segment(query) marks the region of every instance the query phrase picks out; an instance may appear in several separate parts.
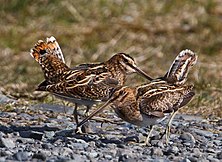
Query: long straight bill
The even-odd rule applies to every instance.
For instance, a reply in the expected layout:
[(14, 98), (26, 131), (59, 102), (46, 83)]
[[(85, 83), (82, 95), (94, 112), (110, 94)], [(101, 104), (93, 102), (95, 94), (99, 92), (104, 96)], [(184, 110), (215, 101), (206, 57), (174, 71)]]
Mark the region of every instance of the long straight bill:
[(143, 71), (137, 67), (133, 66), (133, 67), (139, 74), (143, 76), (150, 81), (152, 81), (154, 79), (151, 77)]
[(81, 126), (94, 116), (100, 112), (108, 106), (108, 105), (114, 100), (110, 99), (99, 108), (94, 111), (88, 116), (81, 121), (77, 126), (78, 127), (80, 127)]

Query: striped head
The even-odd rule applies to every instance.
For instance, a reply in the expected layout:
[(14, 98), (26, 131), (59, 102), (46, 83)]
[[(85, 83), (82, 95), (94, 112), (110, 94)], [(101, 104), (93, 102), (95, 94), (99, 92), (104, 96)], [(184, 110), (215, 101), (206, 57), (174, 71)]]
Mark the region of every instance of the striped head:
[(181, 51), (177, 57), (175, 59), (170, 68), (164, 77), (168, 82), (173, 83), (178, 85), (182, 85), (186, 82), (188, 73), (191, 68), (191, 67), (195, 65), (197, 61), (197, 55), (195, 53), (190, 50), (186, 49), (186, 50)]
[(130, 55), (123, 53), (120, 53), (116, 54), (107, 61), (111, 66), (115, 66), (120, 67), (118, 68), (126, 74), (137, 73), (138, 73), (149, 80), (152, 80), (152, 78), (143, 71), (136, 65), (135, 61)]

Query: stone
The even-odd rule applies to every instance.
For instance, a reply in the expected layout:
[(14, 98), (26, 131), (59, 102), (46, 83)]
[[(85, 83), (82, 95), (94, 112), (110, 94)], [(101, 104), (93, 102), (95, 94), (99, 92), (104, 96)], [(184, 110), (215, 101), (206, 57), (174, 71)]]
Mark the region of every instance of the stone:
[(188, 159), (192, 162), (198, 162), (198, 159), (195, 157), (189, 156)]
[(88, 155), (88, 156), (93, 158), (97, 158), (99, 154), (96, 152), (90, 152)]
[(162, 149), (158, 148), (151, 148), (151, 156), (155, 155), (159, 156), (163, 156), (163, 152)]
[(11, 140), (13, 139), (7, 138), (5, 138), (1, 137), (0, 140), (0, 147), (13, 148), (15, 147), (15, 143)]
[(197, 157), (201, 157), (202, 153), (200, 152), (199, 148), (194, 148), (192, 151), (194, 155), (193, 156)]
[(43, 149), (49, 149), (53, 147), (50, 143), (43, 143), (42, 146)]
[(104, 158), (108, 160), (112, 160), (112, 156), (110, 155), (104, 155)]
[(20, 134), (20, 136), (24, 138), (31, 138), (39, 140), (42, 140), (42, 138), (44, 134), (40, 132), (32, 131), (22, 131), (18, 133)]
[(222, 151), (221, 151), (217, 153), (217, 157), (218, 159), (222, 159)]
[(118, 159), (119, 162), (123, 162), (128, 161), (129, 157), (127, 154), (122, 154), (124, 155), (120, 155)]
[(17, 102), (17, 100), (12, 99), (8, 97), (3, 94), (2, 93), (0, 90), (0, 104), (4, 104), (9, 103)]
[(29, 158), (29, 153), (27, 152), (20, 151), (18, 152), (13, 155), (16, 160), (21, 161), (27, 161)]
[(6, 157), (0, 157), (0, 162), (5, 162), (6, 161)]
[(46, 160), (46, 157), (43, 153), (39, 152), (41, 153), (37, 153), (32, 156), (33, 159), (38, 159), (44, 161)]
[(45, 131), (44, 133), (44, 137), (50, 139), (54, 137), (55, 136), (55, 132), (53, 131)]
[(66, 147), (64, 147), (60, 150), (60, 154), (64, 156), (67, 156), (73, 154), (73, 152), (70, 148)]
[(126, 137), (124, 140), (125, 143), (136, 142), (134, 143), (139, 143), (139, 137), (137, 136), (128, 136), (130, 137)]
[(212, 132), (204, 130), (193, 128), (189, 129), (195, 132), (195, 133), (201, 136), (207, 137), (208, 138), (213, 137), (214, 134)]
[(185, 143), (190, 143), (195, 144), (196, 142), (196, 141), (194, 137), (191, 133), (186, 132), (186, 133), (181, 134), (179, 138), (180, 139)]
[(215, 149), (209, 148), (207, 148), (206, 152), (211, 153), (215, 153)]
[(177, 155), (179, 151), (178, 147), (174, 146), (173, 146), (167, 150), (169, 153), (170, 155), (171, 153)]
[(208, 157), (207, 155), (207, 160), (209, 160), (211, 162), (219, 162), (221, 161), (215, 158), (211, 155), (209, 155)]
[(222, 140), (214, 140), (213, 143), (218, 146), (222, 145)]
[(187, 158), (186, 158), (181, 161), (182, 162), (192, 162)]

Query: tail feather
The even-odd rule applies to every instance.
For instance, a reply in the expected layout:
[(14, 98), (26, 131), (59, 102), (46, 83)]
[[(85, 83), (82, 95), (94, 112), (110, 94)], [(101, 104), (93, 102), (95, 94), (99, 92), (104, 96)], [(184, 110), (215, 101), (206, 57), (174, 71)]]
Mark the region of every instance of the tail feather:
[(186, 50), (181, 51), (177, 57), (175, 59), (167, 73), (166, 73), (164, 77), (168, 82), (176, 84), (181, 85), (185, 83), (187, 79), (187, 76), (191, 67), (196, 64), (197, 59), (197, 55), (193, 52), (190, 50), (186, 49)]
[(47, 38), (46, 42), (39, 40), (35, 45), (33, 49), (31, 49), (30, 55), (38, 62), (42, 69), (46, 80), (50, 82), (56, 82), (62, 78), (61, 73), (62, 73), (70, 68), (65, 64), (65, 63), (63, 55), (58, 43), (56, 40), (52, 35), (50, 38)]
[(58, 43), (54, 37), (52, 36), (49, 38), (47, 38), (47, 42), (48, 46), (51, 51), (52, 54), (56, 56), (58, 57), (56, 58), (59, 58), (64, 64), (65, 62), (64, 57), (61, 49)]
[(39, 58), (44, 58), (48, 54), (52, 55), (64, 63), (65, 63), (64, 57), (61, 49), (58, 43), (54, 37), (52, 35), (51, 37), (46, 39), (46, 42), (45, 42), (41, 40), (38, 41), (35, 45), (33, 49), (31, 49), (30, 55), (38, 62), (40, 63), (41, 59)]

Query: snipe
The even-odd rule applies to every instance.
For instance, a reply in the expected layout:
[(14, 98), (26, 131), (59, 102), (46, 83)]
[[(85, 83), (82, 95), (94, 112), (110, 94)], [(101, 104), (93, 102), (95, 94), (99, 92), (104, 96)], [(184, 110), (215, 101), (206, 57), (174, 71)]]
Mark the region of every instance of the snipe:
[(62, 99), (75, 103), (74, 113), (76, 122), (78, 125), (77, 105), (84, 105), (87, 107), (86, 114), (94, 104), (99, 101), (105, 101), (109, 99), (110, 95), (116, 87), (121, 86), (125, 83), (126, 75), (137, 72), (149, 80), (153, 80), (148, 75), (137, 67), (133, 58), (127, 54), (121, 53), (116, 54), (107, 61), (101, 63), (89, 64), (82, 64), (77, 66), (73, 68), (69, 68), (65, 63), (63, 55), (58, 43), (53, 36), (47, 39), (46, 42), (39, 40), (31, 51), (31, 55), (40, 65), (43, 71), (45, 79), (41, 84), (39, 84), (36, 90), (41, 91), (46, 91), (50, 92), (54, 95)]
[(93, 112), (81, 122), (77, 125), (80, 126), (92, 117), (103, 110), (107, 106), (111, 104), (111, 106), (115, 111), (117, 115), (125, 121), (135, 125), (143, 127), (150, 126), (151, 130), (146, 139), (145, 144), (147, 144), (153, 128), (153, 126), (161, 121), (171, 112), (171, 115), (167, 125), (167, 128), (165, 132), (166, 136), (166, 143), (168, 143), (170, 128), (171, 123), (177, 111), (191, 100), (194, 95), (193, 85), (184, 85), (187, 78), (187, 75), (191, 67), (196, 63), (197, 57), (191, 50), (185, 50), (181, 51), (172, 64), (168, 72), (164, 76), (153, 80), (149, 83), (136, 87), (119, 87), (105, 104)]

